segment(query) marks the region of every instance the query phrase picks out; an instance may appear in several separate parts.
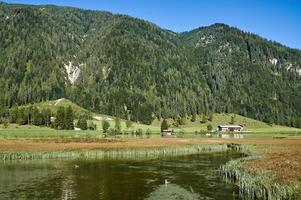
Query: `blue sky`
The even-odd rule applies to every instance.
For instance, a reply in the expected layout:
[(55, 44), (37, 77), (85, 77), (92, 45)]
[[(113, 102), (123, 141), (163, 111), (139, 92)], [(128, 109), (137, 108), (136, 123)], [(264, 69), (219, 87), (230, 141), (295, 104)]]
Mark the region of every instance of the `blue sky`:
[(77, 7), (86, 9), (101, 10), (109, 11), (115, 13), (127, 14), (136, 17), (150, 21), (164, 28), (172, 30), (176, 32), (188, 31), (201, 26), (206, 26), (215, 23), (223, 23), (231, 25), (250, 32), (255, 33), (265, 38), (276, 41), (291, 47), (301, 49), (301, 0), (84, 0), (4, 0), (4, 2), (11, 3), (38, 4), (51, 4)]

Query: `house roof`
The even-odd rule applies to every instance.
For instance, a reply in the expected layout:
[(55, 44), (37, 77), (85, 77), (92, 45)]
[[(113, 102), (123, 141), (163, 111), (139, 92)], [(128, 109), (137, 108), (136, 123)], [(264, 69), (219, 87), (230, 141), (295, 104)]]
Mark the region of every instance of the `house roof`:
[(238, 125), (220, 125), (217, 127), (224, 128), (241, 128), (244, 126)]

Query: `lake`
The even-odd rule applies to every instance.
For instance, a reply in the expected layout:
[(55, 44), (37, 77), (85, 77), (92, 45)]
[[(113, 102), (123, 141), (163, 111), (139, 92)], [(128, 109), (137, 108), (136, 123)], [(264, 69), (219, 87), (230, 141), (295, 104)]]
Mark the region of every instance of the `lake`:
[[(178, 199), (211, 199), (224, 200), (239, 199), (237, 186), (227, 183), (219, 176), (217, 171), (219, 167), (230, 160), (241, 156), (237, 153), (212, 153), (208, 154), (202, 154), (185, 156), (169, 157), (151, 160), (69, 160), (27, 161), (18, 161), (0, 162), (0, 200), (10, 199), (19, 200), (31, 199), (29, 200), (40, 199), (50, 200), (55, 199), (64, 200), (68, 199), (85, 200), (100, 200), (105, 199), (116, 200), (157, 199), (155, 200)], [(166, 179), (169, 184), (164, 184)]]

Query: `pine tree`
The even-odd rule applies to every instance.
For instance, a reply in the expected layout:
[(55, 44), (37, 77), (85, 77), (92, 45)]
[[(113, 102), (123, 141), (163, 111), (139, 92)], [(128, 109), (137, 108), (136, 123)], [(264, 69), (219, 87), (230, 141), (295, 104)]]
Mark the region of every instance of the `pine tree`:
[(32, 113), (32, 117), (33, 125), (38, 126), (44, 125), (43, 124), (43, 116), (42, 114), (37, 107), (34, 107)]
[(27, 117), (25, 115), (25, 109), (24, 108), (20, 108), (18, 112), (17, 121), (18, 124), (21, 125), (25, 125), (27, 120)]
[(48, 127), (51, 125), (51, 111), (48, 107), (48, 109), (45, 110), (45, 109), (42, 110), (44, 125)]
[(127, 120), (126, 123), (126, 128), (129, 129), (131, 128), (133, 123), (132, 122), (131, 120)]
[(57, 111), (57, 113), (55, 121), (55, 127), (60, 130), (66, 129), (64, 128), (66, 127), (65, 124), (66, 124), (65, 121), (65, 111), (64, 107), (59, 107)]
[(212, 113), (209, 115), (209, 119), (208, 119), (211, 123), (213, 120), (213, 114)]
[(102, 128), (104, 133), (108, 133), (107, 132), (110, 126), (110, 123), (108, 121), (104, 120), (102, 122)]
[(68, 106), (65, 111), (65, 129), (69, 130), (73, 130), (74, 128), (74, 116), (73, 111), (71, 106)]
[(207, 127), (207, 131), (212, 131), (213, 128), (211, 124), (208, 124)]
[(77, 127), (81, 129), (82, 130), (87, 130), (88, 126), (87, 124), (87, 120), (86, 116), (82, 115), (81, 115), (78, 120), (77, 125)]
[(13, 108), (10, 113), (10, 123), (17, 123), (18, 114), (19, 110), (17, 105), (16, 107)]
[(115, 129), (119, 134), (121, 131), (121, 123), (119, 118), (117, 118), (119, 117), (115, 118)]
[(207, 118), (205, 114), (202, 115), (201, 123), (206, 123), (207, 122)]
[(163, 119), (163, 120), (161, 124), (161, 131), (162, 133), (164, 129), (165, 130), (169, 128), (169, 127), (168, 123), (166, 119)]
[(235, 115), (232, 115), (231, 118), (230, 124), (235, 124), (236, 120), (235, 122)]
[(195, 122), (196, 120), (196, 114), (194, 112), (192, 115), (191, 122)]

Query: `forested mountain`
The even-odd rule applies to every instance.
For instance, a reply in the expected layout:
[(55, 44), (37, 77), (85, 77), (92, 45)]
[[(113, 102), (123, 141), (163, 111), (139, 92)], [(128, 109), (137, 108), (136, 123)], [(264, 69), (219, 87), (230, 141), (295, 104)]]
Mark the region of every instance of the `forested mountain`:
[(114, 15), (110, 13), (52, 6), (31, 6), (0, 3), (0, 104), (2, 108), (65, 97), (90, 110), (146, 123), (150, 123), (154, 117), (174, 118), (195, 114), (208, 114), (212, 112), (233, 112), (269, 122), (295, 126), (300, 126), (301, 106), (301, 52), (222, 24), (217, 24), (183, 33), (175, 33), (161, 28), (149, 22), (122, 15)]

